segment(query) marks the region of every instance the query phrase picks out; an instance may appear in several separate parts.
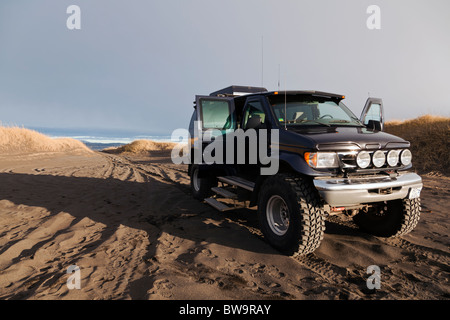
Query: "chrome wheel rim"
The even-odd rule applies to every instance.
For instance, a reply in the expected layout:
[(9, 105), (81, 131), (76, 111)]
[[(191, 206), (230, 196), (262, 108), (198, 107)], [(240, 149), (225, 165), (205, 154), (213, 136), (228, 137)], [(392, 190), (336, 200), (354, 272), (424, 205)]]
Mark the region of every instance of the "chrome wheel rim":
[(286, 234), (289, 227), (290, 220), (290, 216), (288, 207), (286, 203), (283, 198), (277, 195), (273, 195), (268, 201), (266, 209), (266, 216), (268, 224), (272, 232), (278, 236), (282, 236)]

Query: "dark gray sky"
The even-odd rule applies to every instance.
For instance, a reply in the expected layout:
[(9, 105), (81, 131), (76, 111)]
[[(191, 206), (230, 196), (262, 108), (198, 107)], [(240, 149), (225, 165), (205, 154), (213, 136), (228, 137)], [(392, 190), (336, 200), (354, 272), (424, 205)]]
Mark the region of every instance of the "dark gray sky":
[[(281, 72), (281, 89), (312, 89), (346, 94), (346, 103), (358, 116), (368, 95), (384, 98), (387, 119), (406, 119), (429, 113), (450, 116), (450, 0), (412, 0), (324, 0), (320, 1), (284, 0), (158, 0), (1, 0), (0, 7), (0, 119), (3, 123), (36, 127), (120, 129), (170, 134), (173, 129), (186, 126), (191, 114), (195, 94), (206, 94), (232, 84), (243, 85), (263, 85), (270, 90), (277, 90), (279, 64)], [(81, 8), (81, 30), (68, 30), (66, 8), (73, 3)], [(381, 30), (369, 30), (366, 25), (368, 5), (377, 4), (381, 10)], [(262, 78), (262, 46), (264, 54)]]

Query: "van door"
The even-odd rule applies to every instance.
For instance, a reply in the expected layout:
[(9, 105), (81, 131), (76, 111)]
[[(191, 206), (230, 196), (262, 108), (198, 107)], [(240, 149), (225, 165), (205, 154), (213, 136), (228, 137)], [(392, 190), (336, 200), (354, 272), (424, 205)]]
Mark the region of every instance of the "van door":
[(262, 100), (260, 97), (249, 97), (244, 105), (241, 123), (241, 127), (245, 133), (245, 139), (242, 140), (245, 144), (244, 148), (240, 150), (245, 150), (245, 154), (241, 155), (241, 161), (237, 161), (239, 171), (243, 176), (248, 175), (251, 177), (258, 176), (260, 171), (261, 164), (259, 156), (260, 156), (260, 139), (267, 139), (266, 146), (270, 146), (269, 135), (263, 136), (259, 133), (261, 129), (267, 129), (268, 120), (264, 108)]
[[(194, 136), (194, 149), (201, 148), (201, 154), (204, 160), (204, 152), (208, 145), (219, 136), (232, 132), (236, 129), (236, 118), (233, 98), (227, 97), (196, 96), (197, 123), (196, 130), (199, 136), (201, 133), (201, 138)], [(199, 141), (201, 141), (201, 146), (199, 142)], [(194, 151), (194, 157), (195, 155), (195, 149)]]
[(378, 131), (384, 131), (384, 115), (383, 104), (382, 99), (376, 98), (368, 98), (364, 108), (361, 115), (360, 120), (367, 128)]

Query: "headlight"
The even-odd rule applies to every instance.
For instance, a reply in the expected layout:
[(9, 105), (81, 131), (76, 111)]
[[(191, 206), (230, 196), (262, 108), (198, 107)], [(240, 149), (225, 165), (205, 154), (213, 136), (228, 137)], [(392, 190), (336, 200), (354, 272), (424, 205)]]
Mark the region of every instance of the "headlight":
[(357, 164), (360, 168), (366, 168), (370, 165), (371, 157), (370, 159), (370, 154), (366, 151), (361, 151), (357, 156), (356, 160)]
[(397, 166), (399, 159), (399, 151), (397, 150), (392, 150), (388, 152), (387, 157), (387, 161), (388, 165), (393, 167), (396, 166)]
[(401, 152), (400, 159), (401, 163), (406, 166), (407, 165), (411, 164), (412, 158), (412, 153), (407, 149), (406, 149)]
[(372, 161), (375, 167), (379, 168), (383, 166), (385, 164), (386, 160), (386, 158), (384, 152), (380, 150), (377, 150), (373, 155)]
[(339, 166), (337, 156), (337, 154), (333, 152), (318, 152), (312, 153), (307, 151), (304, 155), (305, 160), (308, 164), (310, 166), (314, 168), (338, 168)]

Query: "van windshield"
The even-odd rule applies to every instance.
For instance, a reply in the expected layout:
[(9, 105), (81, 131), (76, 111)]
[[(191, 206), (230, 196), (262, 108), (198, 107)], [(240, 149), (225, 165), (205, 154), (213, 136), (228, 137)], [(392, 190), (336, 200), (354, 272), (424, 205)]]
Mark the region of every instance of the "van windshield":
[(296, 95), (277, 95), (268, 98), (276, 119), (280, 125), (293, 126), (355, 126), (362, 127), (363, 125), (355, 115), (341, 102), (337, 100), (328, 98), (320, 98), (312, 96)]

